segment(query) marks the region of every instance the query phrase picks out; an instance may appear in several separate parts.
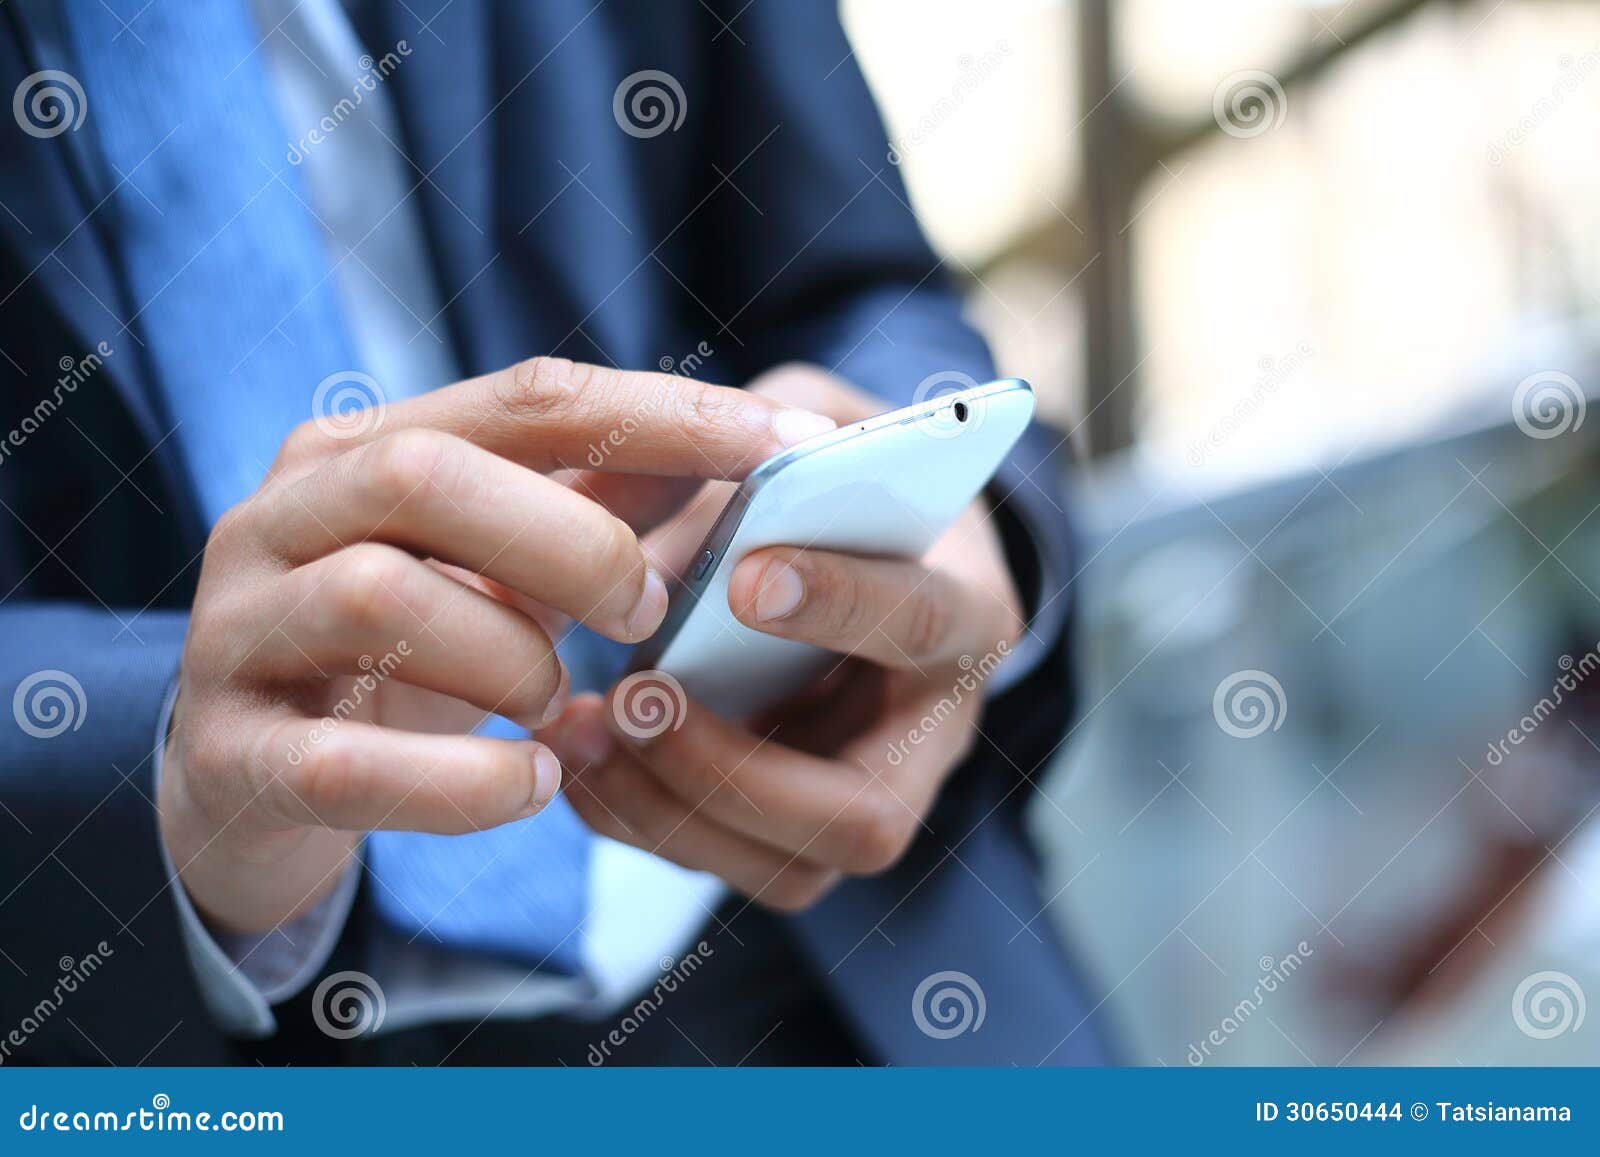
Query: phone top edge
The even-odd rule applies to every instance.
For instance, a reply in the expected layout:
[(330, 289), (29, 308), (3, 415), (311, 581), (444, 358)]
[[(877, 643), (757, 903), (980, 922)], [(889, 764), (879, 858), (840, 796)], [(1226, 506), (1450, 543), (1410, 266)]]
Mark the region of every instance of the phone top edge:
[(967, 389), (944, 393), (911, 405), (892, 409), (806, 440), (763, 461), (740, 483), (697, 548), (686, 573), (673, 580), (668, 614), (653, 636), (636, 646), (629, 670), (647, 669), (656, 665), (711, 578), (710, 573), (695, 574), (698, 558), (709, 552), (712, 556), (710, 571), (724, 564), (725, 554), (757, 494), (783, 470), (801, 460), (880, 430), (916, 420), (962, 400), (981, 400), (1015, 392), (1026, 393), (1031, 401), (1035, 393), (1028, 381), (1015, 377), (998, 379)]
[[(731, 538), (738, 520), (725, 517), (733, 510), (746, 508), (761, 489), (784, 469), (807, 457), (836, 447), (879, 430), (913, 421), (960, 401), (978, 401), (1013, 392), (1023, 392), (1033, 399), (1034, 392), (1030, 383), (1023, 379), (1012, 377), (999, 379), (960, 391), (952, 391), (843, 425), (833, 431), (818, 435), (767, 459), (746, 476), (702, 544), (703, 548), (715, 547), (719, 553)], [(722, 530), (722, 541), (712, 542)]]
[(1033, 398), (1034, 392), (1031, 383), (1015, 377), (994, 380), (969, 389), (948, 392), (841, 426), (833, 431), (818, 435), (769, 458), (756, 467), (741, 483), (740, 490), (749, 492), (751, 496), (780, 471), (802, 458), (837, 446), (877, 430), (915, 420), (959, 401), (982, 400), (1007, 393), (1022, 392)]

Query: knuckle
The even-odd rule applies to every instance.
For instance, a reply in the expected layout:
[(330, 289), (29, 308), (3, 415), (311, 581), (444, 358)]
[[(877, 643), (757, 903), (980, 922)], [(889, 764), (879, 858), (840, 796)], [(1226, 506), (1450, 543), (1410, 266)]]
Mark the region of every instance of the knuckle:
[(253, 591), (240, 591), (222, 587), (197, 597), (190, 615), (184, 654), (185, 673), (210, 682), (227, 683), (252, 678), (263, 666), (260, 644), (264, 628), (251, 625), (258, 598)]
[(700, 433), (722, 431), (731, 428), (743, 431), (750, 403), (741, 393), (723, 387), (695, 384), (678, 387), (684, 410), (683, 419), (686, 428)]
[(795, 559), (802, 572), (808, 603), (815, 597), (824, 626), (833, 636), (854, 643), (869, 625), (869, 613), (863, 585), (848, 567), (840, 567), (832, 563), (822, 564), (815, 558), (806, 559), (803, 554)]
[(257, 491), (224, 511), (218, 518), (207, 537), (202, 560), (202, 581), (209, 571), (224, 568), (234, 572), (242, 566), (278, 569), (294, 557), (294, 545), (286, 541), (279, 487), (269, 480)]
[(405, 591), (409, 583), (410, 559), (403, 552), (383, 544), (362, 543), (341, 553), (333, 576), (329, 579), (329, 594), (325, 604), (334, 621), (329, 626), (348, 624), (366, 628), (385, 626), (410, 605)]
[(924, 659), (938, 652), (954, 627), (954, 611), (949, 603), (929, 590), (918, 590), (909, 601), (903, 623), (903, 636), (898, 643), (912, 660)]
[(236, 503), (224, 511), (213, 526), (207, 537), (205, 552), (207, 558), (221, 555), (240, 529), (246, 528), (255, 523), (260, 506), (259, 492)]
[(311, 419), (298, 424), (281, 443), (274, 465), (275, 470), (326, 458), (339, 444)]
[(246, 585), (234, 576), (214, 542), (217, 534), (213, 530), (212, 541), (208, 542), (203, 554), (201, 572), (189, 618), (187, 640), (208, 640), (225, 638), (231, 626), (249, 608), (233, 596)]
[(425, 429), (408, 429), (387, 435), (363, 450), (359, 475), (371, 494), (383, 503), (395, 504), (420, 494), (425, 495), (442, 484), (439, 475), (453, 456), (454, 447), (447, 435)]
[(539, 420), (566, 410), (580, 397), (586, 384), (593, 374), (595, 368), (560, 357), (538, 356), (515, 364), (495, 381), (496, 395), (507, 413), (518, 421)]
[(274, 562), (279, 552), (275, 546), (276, 528), (271, 517), (270, 500), (258, 491), (223, 511), (209, 532), (202, 552), (201, 583), (221, 572), (237, 573), (239, 567)]
[(915, 832), (915, 821), (903, 804), (887, 790), (871, 790), (863, 793), (842, 820), (845, 826), (846, 845), (844, 869), (855, 875), (871, 875), (883, 872), (894, 866), (908, 850)]
[[(315, 822), (328, 826), (339, 826), (331, 817), (343, 816), (368, 793), (367, 777), (361, 764), (354, 758), (351, 748), (340, 742), (335, 733), (321, 743), (309, 747), (300, 759), (298, 766), (284, 776), (286, 788)], [(289, 817), (303, 822), (306, 817)]]
[(214, 653), (216, 646), (226, 641), (232, 633), (230, 627), (233, 620), (233, 611), (226, 596), (198, 596), (190, 612), (185, 643), (185, 660), (192, 663), (195, 658), (206, 658)]

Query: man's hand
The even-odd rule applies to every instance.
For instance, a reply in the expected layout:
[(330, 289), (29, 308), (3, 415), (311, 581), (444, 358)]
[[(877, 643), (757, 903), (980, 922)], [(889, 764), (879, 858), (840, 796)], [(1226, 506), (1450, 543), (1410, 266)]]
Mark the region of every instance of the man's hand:
[[(748, 897), (790, 911), (813, 903), (844, 874), (870, 874), (889, 868), (908, 849), (944, 782), (974, 743), (984, 684), (1023, 628), (1019, 603), (986, 504), (974, 503), (921, 562), (866, 558), (812, 549), (774, 548), (749, 553), (730, 576), (729, 602), (737, 617), (752, 629), (817, 645), (842, 655), (838, 667), (807, 694), (742, 726), (691, 702), (680, 725), (641, 741), (620, 726), (616, 705), (589, 694), (575, 698), (554, 726), (540, 733), (569, 767), (568, 800), (595, 830), (691, 868), (712, 871)], [(885, 407), (818, 369), (792, 366), (765, 376), (753, 389), (846, 422), (879, 412)], [(670, 562), (685, 559), (721, 503), (706, 501), (647, 540), (647, 550)]]
[[(546, 746), (466, 735), (489, 712), (534, 728), (561, 713), (569, 685), (550, 638), (565, 615), (619, 641), (636, 642), (654, 632), (666, 610), (667, 590), (619, 510), (643, 492), (673, 489), (670, 477), (737, 479), (770, 455), (832, 423), (767, 398), (660, 374), (627, 373), (551, 359), (537, 359), (386, 408), (354, 434), (308, 422), (286, 440), (261, 490), (221, 518), (207, 545), (189, 627), (159, 791), (162, 836), (189, 894), (210, 919), (235, 930), (260, 931), (302, 912), (331, 888), (363, 833), (380, 827), (457, 834), (533, 815), (555, 797), (562, 768)], [(547, 474), (587, 464), (620, 474), (582, 473), (592, 497)]]

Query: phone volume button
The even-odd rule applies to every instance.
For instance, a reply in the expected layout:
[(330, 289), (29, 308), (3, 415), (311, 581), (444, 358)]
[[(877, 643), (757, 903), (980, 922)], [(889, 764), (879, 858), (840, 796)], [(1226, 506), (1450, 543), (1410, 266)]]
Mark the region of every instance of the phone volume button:
[(699, 581), (707, 574), (715, 557), (715, 552), (710, 550), (703, 550), (695, 564), (691, 576), (691, 581)]

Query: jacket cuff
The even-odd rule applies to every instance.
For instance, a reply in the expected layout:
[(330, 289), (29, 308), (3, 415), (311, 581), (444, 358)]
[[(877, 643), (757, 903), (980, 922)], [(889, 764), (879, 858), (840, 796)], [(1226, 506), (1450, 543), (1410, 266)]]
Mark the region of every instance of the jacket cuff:
[(1022, 603), (1025, 625), (1018, 639), (987, 683), (991, 696), (1005, 693), (1033, 674), (1054, 648), (1067, 626), (1069, 576), (1064, 574), (1058, 553), (1048, 549), (1053, 540), (1051, 529), (1040, 524), (1040, 515), (1027, 505), (1007, 496), (1008, 487), (997, 481), (984, 491), (998, 527), (1007, 565)]

